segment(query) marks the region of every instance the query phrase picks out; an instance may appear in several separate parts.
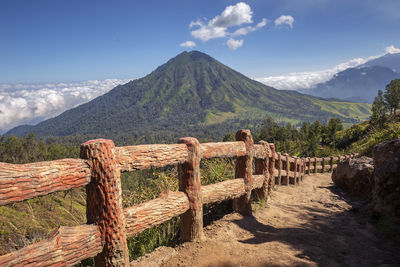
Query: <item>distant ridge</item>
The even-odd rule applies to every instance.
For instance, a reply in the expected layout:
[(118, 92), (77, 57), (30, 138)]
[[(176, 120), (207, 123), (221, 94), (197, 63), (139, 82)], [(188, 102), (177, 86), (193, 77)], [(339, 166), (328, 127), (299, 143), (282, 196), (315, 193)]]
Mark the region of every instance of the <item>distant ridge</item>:
[(107, 93), (87, 103), (67, 111), (56, 117), (42, 122), (34, 126), (20, 126), (10, 130), (7, 134), (23, 135), (32, 132), (40, 136), (71, 136), (82, 135), (94, 137), (104, 137), (117, 139), (124, 143), (130, 140), (138, 140), (148, 142), (165, 138), (171, 140), (184, 133), (199, 136), (220, 136), (228, 131), (237, 129), (241, 127), (254, 125), (269, 116), (279, 120), (295, 123), (302, 121), (326, 120), (332, 117), (338, 117), (347, 122), (356, 122), (369, 116), (370, 105), (364, 104), (325, 100), (292, 91), (280, 91), (253, 80), (224, 65), (206, 54), (196, 51), (182, 53), (171, 59), (148, 75), (144, 77), (116, 87)]
[(326, 82), (317, 85), (311, 89), (303, 89), (298, 91), (312, 95), (326, 98), (333, 97), (352, 101), (372, 103), (379, 90), (384, 90), (386, 85), (392, 80), (395, 79), (400, 78), (400, 53), (395, 54), (387, 54), (381, 57), (369, 61), (355, 68), (349, 68), (336, 74), (333, 78)]

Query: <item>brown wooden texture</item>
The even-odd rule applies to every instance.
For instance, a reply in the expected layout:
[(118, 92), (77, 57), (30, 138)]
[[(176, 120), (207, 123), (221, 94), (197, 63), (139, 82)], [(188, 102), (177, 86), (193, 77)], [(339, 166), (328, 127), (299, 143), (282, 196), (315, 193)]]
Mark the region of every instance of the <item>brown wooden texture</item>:
[(135, 235), (149, 228), (160, 224), (186, 212), (189, 208), (189, 201), (187, 195), (183, 192), (173, 192), (167, 190), (160, 194), (160, 197), (140, 204), (135, 206), (124, 209), (124, 213), (126, 221), (126, 232), (128, 237)]
[(311, 175), (311, 161), (310, 157), (307, 157), (307, 163), (308, 175)]
[(0, 163), (0, 206), (25, 200), (31, 198), (48, 194), (59, 191), (67, 190), (89, 184), (91, 175), (89, 167), (85, 161), (81, 159), (63, 159), (58, 160), (25, 164), (18, 164)]
[(203, 159), (218, 157), (219, 158), (234, 157), (238, 157), (246, 155), (246, 148), (244, 143), (242, 142), (220, 142), (218, 143), (204, 143), (200, 144), (200, 154)]
[[(282, 177), (286, 177), (287, 175), (287, 174), (286, 170), (282, 170), (281, 173), (282, 173)], [(294, 177), (294, 173), (293, 171), (289, 171), (289, 173), (288, 173), (290, 178), (293, 178)], [(279, 171), (275, 170), (275, 176), (279, 173), (277, 172)], [(284, 185), (286, 184), (281, 184)]]
[(302, 182), (304, 176), (305, 170), (305, 162), (303, 158), (300, 160), (301, 166), (300, 164), (301, 173), (300, 178)]
[[(268, 148), (267, 152), (262, 144), (254, 144), (253, 149), (253, 155), (254, 159), (263, 159), (265, 158), (267, 153), (270, 149)], [(264, 142), (266, 141), (262, 141), (260, 142)]]
[(278, 167), (277, 165), (278, 169), (277, 167), (278, 170), (277, 179), (275, 183), (275, 184), (280, 185), (281, 185), (282, 179), (281, 170), (282, 172), (282, 162), (281, 153), (278, 152), (277, 154), (278, 158), (277, 163), (278, 161)]
[(118, 166), (122, 172), (126, 171), (130, 171), (142, 169), (147, 169), (153, 167), (163, 167), (169, 165), (174, 165), (182, 163), (187, 161), (188, 155), (187, 147), (183, 144), (158, 144), (154, 145), (145, 145), (129, 146), (119, 147), (115, 148), (115, 154), (117, 161)]
[[(263, 158), (261, 158), (255, 159), (255, 173), (256, 175), (260, 175), (264, 178), (262, 179), (261, 180), (261, 185), (262, 186), (258, 186), (258, 181), (254, 175), (253, 178), (253, 188), (258, 188), (260, 187), (260, 189), (255, 190), (255, 194), (257, 195), (259, 199), (263, 200), (265, 203), (268, 201), (270, 189), (269, 187), (270, 181), (268, 180), (273, 178), (269, 175), (269, 156), (271, 155), (270, 148), (268, 143), (264, 141), (260, 141), (260, 145), (257, 145), (262, 147), (263, 154)], [(271, 183), (272, 185), (272, 180)]]
[(245, 194), (245, 187), (243, 181), (240, 179), (233, 179), (214, 184), (203, 186), (202, 187), (203, 200), (203, 204), (205, 204), (224, 201), (224, 200), (237, 198)]
[(295, 158), (294, 161), (293, 167), (295, 168), (293, 168), (294, 174), (294, 184), (297, 184), (298, 182), (298, 158)]
[(300, 162), (300, 167), (299, 165), (300, 171), (299, 171), (300, 173), (300, 180), (304, 179), (303, 178), (304, 170), (304, 161), (301, 157)]
[(290, 175), (289, 177), (290, 167), (290, 159), (288, 154), (286, 154), (286, 178), (285, 185), (289, 185), (290, 181)]
[(313, 166), (314, 164), (314, 173), (317, 173), (317, 159), (318, 158), (314, 157)]
[(332, 157), (334, 156), (330, 157), (330, 172), (333, 172), (333, 165), (334, 157)]
[(264, 181), (264, 175), (262, 174), (256, 174), (258, 175), (253, 175), (253, 180), (252, 189), (262, 189)]
[(272, 188), (272, 183), (276, 184), (274, 183), (276, 182), (275, 177), (275, 167), (277, 154), (276, 151), (275, 144), (271, 144), (273, 143), (269, 144), (271, 156), (269, 160), (269, 176), (271, 177), (269, 181), (269, 195), (270, 195)]
[(52, 234), (49, 239), (38, 242), (11, 253), (1, 256), (0, 257), (0, 266), (4, 267), (13, 266), (71, 266), (78, 263), (82, 260), (96, 255), (103, 250), (100, 231), (96, 225), (80, 225), (82, 226), (66, 227), (61, 227)]
[(187, 145), (188, 155), (188, 161), (178, 165), (179, 183), (179, 190), (186, 193), (189, 201), (189, 210), (182, 214), (180, 227), (181, 231), (181, 241), (190, 241), (201, 240), (204, 238), (203, 229), (203, 205), (200, 174), (200, 145), (197, 138), (187, 137), (179, 139), (179, 143)]
[(252, 187), (252, 182), (253, 160), (253, 147), (254, 143), (250, 130), (239, 130), (236, 134), (236, 140), (244, 142), (246, 147), (246, 155), (241, 157), (237, 157), (235, 164), (235, 178), (242, 178), (244, 182), (246, 194), (238, 198), (233, 200), (233, 209), (238, 212), (244, 215), (249, 215), (252, 213), (250, 200)]
[(304, 170), (304, 159), (301, 158), (300, 161), (300, 167), (299, 165), (300, 171), (299, 169), (300, 175), (300, 180), (304, 179), (303, 178)]
[(125, 228), (125, 219), (122, 207), (122, 195), (120, 175), (120, 170), (118, 169), (114, 151), (115, 146), (112, 140), (98, 139), (86, 142), (81, 145), (81, 158), (87, 159), (92, 172), (91, 181), (86, 187), (87, 199), (87, 207), (86, 212), (88, 224), (96, 223), (99, 227), (101, 234), (103, 246), (103, 251), (95, 257), (95, 264), (98, 266), (129, 266), (129, 256), (126, 238)]

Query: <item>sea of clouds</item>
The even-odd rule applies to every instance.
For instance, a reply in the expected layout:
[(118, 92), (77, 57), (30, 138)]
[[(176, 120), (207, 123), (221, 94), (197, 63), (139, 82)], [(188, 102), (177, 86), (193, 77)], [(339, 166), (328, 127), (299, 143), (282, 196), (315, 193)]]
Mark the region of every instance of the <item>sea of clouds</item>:
[(99, 96), (104, 94), (113, 88), (120, 84), (128, 83), (129, 79), (107, 79), (103, 80), (92, 80), (79, 82), (59, 83), (12, 84), (0, 84), (0, 134), (16, 126), (23, 124), (34, 124), (46, 119), (56, 116), (64, 111), (85, 103)]

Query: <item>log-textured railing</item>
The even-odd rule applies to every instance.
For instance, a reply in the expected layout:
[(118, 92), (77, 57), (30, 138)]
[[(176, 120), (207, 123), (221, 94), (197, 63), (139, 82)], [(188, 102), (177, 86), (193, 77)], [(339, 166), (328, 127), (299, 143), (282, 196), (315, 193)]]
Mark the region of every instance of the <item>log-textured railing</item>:
[[(10, 204), (31, 198), (86, 185), (87, 197), (87, 224), (73, 227), (61, 227), (51, 235), (49, 239), (41, 241), (0, 257), (0, 266), (71, 266), (89, 257), (95, 257), (96, 266), (127, 266), (129, 262), (126, 238), (169, 220), (175, 216), (181, 215), (181, 240), (186, 241), (203, 240), (203, 205), (232, 198), (234, 210), (243, 214), (251, 214), (250, 198), (252, 190), (256, 190), (257, 195), (267, 201), (270, 195), (272, 185), (296, 185), (304, 179), (304, 175), (320, 172), (332, 172), (340, 161), (353, 157), (357, 154), (322, 158), (299, 158), (275, 152), (275, 146), (262, 141), (255, 145), (249, 130), (239, 130), (236, 135), (236, 142), (207, 143), (200, 144), (195, 138), (181, 138), (177, 144), (146, 145), (115, 147), (113, 141), (102, 139), (88, 141), (81, 146), (81, 159), (68, 159), (26, 164), (16, 164), (0, 163), (0, 205)], [(165, 191), (157, 198), (123, 210), (122, 205), (120, 172), (156, 167), (163, 167), (168, 165), (178, 165), (179, 188), (180, 192)], [(235, 179), (205, 186), (200, 185), (200, 159), (235, 157)]]

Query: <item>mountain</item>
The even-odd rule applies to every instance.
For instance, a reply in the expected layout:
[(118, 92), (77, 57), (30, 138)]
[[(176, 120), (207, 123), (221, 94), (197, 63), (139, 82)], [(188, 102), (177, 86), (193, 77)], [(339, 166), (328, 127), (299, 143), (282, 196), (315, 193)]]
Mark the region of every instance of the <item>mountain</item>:
[(350, 68), (336, 74), (333, 78), (326, 82), (318, 84), (313, 89), (303, 89), (298, 91), (315, 96), (323, 97), (327, 98), (332, 97), (352, 101), (372, 103), (379, 89), (384, 90), (386, 85), (392, 80), (395, 79), (400, 78), (400, 53), (396, 54), (387, 54), (381, 57), (369, 61), (355, 68)]
[(67, 111), (56, 117), (42, 122), (34, 126), (20, 126), (11, 130), (6, 134), (23, 135), (32, 132), (40, 136), (71, 136), (82, 135), (86, 137), (103, 137), (117, 139), (122, 143), (133, 142), (150, 142), (162, 140), (176, 141), (177, 137), (185, 135), (214, 138), (243, 127), (253, 127), (268, 116), (283, 121), (295, 123), (318, 120), (325, 121), (331, 117), (338, 117), (347, 122), (356, 122), (369, 116), (370, 106), (365, 104), (326, 100), (291, 91), (280, 91), (253, 80), (233, 70), (205, 54), (197, 51), (183, 52), (143, 78), (131, 81), (123, 85), (119, 85), (107, 93), (87, 103)]
[(400, 53), (395, 53), (397, 54), (387, 54), (383, 56), (369, 61), (360, 66), (361, 67), (376, 66), (380, 66), (389, 68), (393, 70), (394, 72), (399, 73), (400, 73)]

